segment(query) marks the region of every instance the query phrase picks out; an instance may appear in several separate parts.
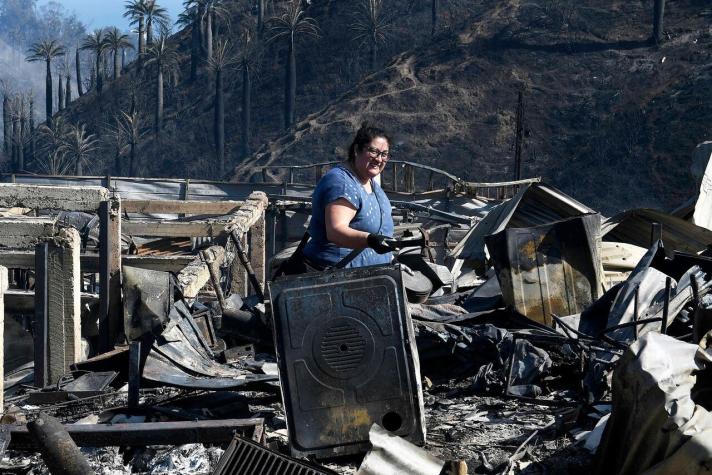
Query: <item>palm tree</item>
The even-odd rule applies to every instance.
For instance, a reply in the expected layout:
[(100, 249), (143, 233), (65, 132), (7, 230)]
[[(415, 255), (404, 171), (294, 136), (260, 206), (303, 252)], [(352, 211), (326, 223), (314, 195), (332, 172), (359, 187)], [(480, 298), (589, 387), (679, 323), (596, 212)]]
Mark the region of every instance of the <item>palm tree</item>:
[(103, 88), (102, 57), (104, 53), (108, 48), (108, 44), (104, 36), (104, 32), (100, 29), (93, 30), (95, 31), (87, 36), (82, 44), (82, 49), (90, 51), (95, 54), (96, 60), (96, 87), (97, 93), (101, 94)]
[(64, 138), (60, 148), (65, 155), (66, 159), (75, 165), (75, 174), (80, 177), (83, 173), (83, 165), (97, 148), (98, 141), (94, 134), (87, 134), (85, 125), (69, 126), (68, 131)]
[(436, 31), (437, 23), (437, 0), (431, 0), (431, 36), (434, 36)]
[(61, 115), (59, 116), (50, 124), (41, 124), (38, 130), (40, 138), (40, 144), (39, 149), (44, 155), (43, 160), (36, 160), (41, 172), (52, 175), (62, 175), (66, 173), (73, 164), (70, 160), (66, 160), (66, 154), (63, 149), (64, 141), (68, 131), (67, 125)]
[(144, 5), (143, 14), (146, 19), (146, 27), (147, 47), (150, 48), (153, 44), (153, 27), (154, 23), (166, 27), (169, 21), (168, 11), (156, 3), (156, 0), (145, 0), (143, 4)]
[(358, 42), (360, 46), (368, 44), (370, 48), (370, 66), (371, 70), (375, 70), (377, 63), (377, 57), (378, 45), (386, 41), (388, 33), (389, 21), (383, 13), (383, 0), (361, 0), (357, 7), (353, 20), (350, 27), (354, 33), (354, 40)]
[(117, 118), (117, 123), (121, 130), (120, 132), (128, 143), (129, 147), (129, 176), (136, 176), (136, 168), (137, 164), (136, 155), (136, 150), (138, 145), (145, 134), (142, 131), (141, 117), (136, 110), (133, 110), (128, 113), (122, 111)]
[(148, 49), (147, 54), (148, 59), (146, 65), (155, 63), (157, 71), (155, 127), (157, 134), (163, 128), (163, 124), (164, 94), (163, 95), (164, 81), (163, 76), (165, 68), (173, 66), (177, 61), (177, 55), (173, 46), (169, 44), (166, 37), (161, 37), (154, 43), (152, 47)]
[(137, 25), (138, 41), (138, 50), (137, 67), (139, 71), (142, 66), (142, 59), (145, 52), (145, 41), (144, 37), (145, 31), (145, 21), (144, 12), (146, 8), (145, 6), (146, 0), (128, 0), (125, 5), (125, 11), (123, 16), (131, 20), (130, 25)]
[(242, 140), (241, 155), (243, 158), (248, 156), (250, 152), (249, 144), (250, 140), (251, 122), (251, 89), (252, 73), (258, 62), (258, 58), (260, 54), (260, 44), (253, 39), (253, 28), (246, 26), (244, 30), (242, 42), (240, 46), (240, 54), (238, 58), (238, 67), (242, 74), (242, 85), (243, 89), (242, 100)]
[(197, 74), (200, 58), (200, 53), (202, 49), (201, 20), (199, 9), (195, 0), (186, 0), (184, 3), (185, 10), (179, 15), (177, 24), (183, 27), (190, 27), (191, 31), (191, 65), (190, 78), (191, 82), (197, 78)]
[(219, 175), (222, 179), (225, 173), (225, 137), (224, 114), (223, 72), (235, 63), (235, 59), (230, 50), (229, 42), (225, 41), (218, 41), (213, 56), (209, 61), (209, 67), (214, 72), (215, 76), (214, 111), (214, 131), (216, 151), (216, 159), (219, 169)]
[(52, 59), (65, 54), (65, 48), (55, 40), (45, 40), (40, 42), (33, 44), (28, 51), (27, 61), (34, 62), (41, 61), (45, 61), (46, 65), (46, 120), (49, 125), (51, 123), (53, 112), (52, 102), (53, 94), (51, 65)]
[(289, 128), (294, 124), (295, 118), (296, 86), (296, 70), (295, 41), (299, 35), (314, 37), (319, 37), (319, 29), (314, 19), (305, 15), (300, 0), (291, 0), (285, 7), (284, 11), (280, 16), (271, 18), (268, 23), (271, 33), (270, 42), (285, 37), (288, 44), (288, 55), (286, 69), (285, 108), (285, 127)]
[(124, 50), (128, 48), (134, 48), (129, 39), (128, 35), (121, 33), (115, 26), (106, 33), (105, 40), (107, 45), (107, 49), (113, 53), (114, 64), (113, 79), (115, 80), (119, 78), (121, 74), (121, 55)]
[(123, 111), (122, 112), (114, 116), (113, 124), (107, 124), (104, 128), (104, 132), (102, 135), (102, 139), (108, 148), (114, 151), (114, 168), (113, 173), (118, 176), (121, 176), (121, 159), (125, 153), (129, 150), (129, 146), (126, 135), (121, 123)]

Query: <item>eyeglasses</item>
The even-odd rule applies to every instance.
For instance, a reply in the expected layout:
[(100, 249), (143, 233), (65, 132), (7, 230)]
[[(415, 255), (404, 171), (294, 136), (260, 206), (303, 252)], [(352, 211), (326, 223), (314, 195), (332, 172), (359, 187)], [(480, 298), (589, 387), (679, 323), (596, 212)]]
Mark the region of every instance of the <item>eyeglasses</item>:
[(367, 151), (370, 157), (373, 158), (381, 158), (383, 162), (387, 162), (389, 158), (389, 152), (388, 150), (380, 151), (377, 149), (371, 146), (367, 147)]

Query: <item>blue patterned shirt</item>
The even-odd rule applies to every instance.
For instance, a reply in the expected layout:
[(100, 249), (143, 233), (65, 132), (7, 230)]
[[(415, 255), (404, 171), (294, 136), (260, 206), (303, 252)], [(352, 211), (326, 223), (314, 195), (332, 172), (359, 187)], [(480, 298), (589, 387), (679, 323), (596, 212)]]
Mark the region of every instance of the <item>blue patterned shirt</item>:
[[(332, 169), (319, 181), (312, 196), (312, 215), (308, 231), (311, 237), (304, 249), (305, 256), (316, 264), (324, 266), (334, 265), (353, 250), (341, 247), (327, 240), (325, 221), (325, 212), (327, 205), (341, 198), (345, 199), (357, 209), (356, 215), (349, 224), (351, 228), (361, 231), (389, 236), (393, 236), (394, 228), (390, 202), (382, 188), (373, 180), (371, 180), (372, 193), (368, 193), (350, 170), (340, 165)], [(392, 253), (380, 255), (368, 247), (345, 267), (349, 268), (391, 263)]]

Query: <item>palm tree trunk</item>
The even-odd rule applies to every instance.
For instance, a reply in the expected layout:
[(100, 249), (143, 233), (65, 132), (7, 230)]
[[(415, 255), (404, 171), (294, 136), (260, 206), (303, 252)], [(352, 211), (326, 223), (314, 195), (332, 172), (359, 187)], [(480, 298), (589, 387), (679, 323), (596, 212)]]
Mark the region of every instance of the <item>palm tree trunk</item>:
[(225, 139), (224, 116), (223, 78), (222, 72), (219, 68), (216, 72), (215, 83), (214, 124), (216, 148), (216, 156), (218, 164), (220, 179), (225, 175)]
[(213, 52), (213, 37), (212, 18), (212, 14), (210, 11), (206, 16), (206, 25), (205, 30), (206, 36), (206, 59), (209, 60), (212, 58)]
[(115, 151), (114, 164), (114, 174), (117, 176), (121, 176), (121, 162), (120, 158), (121, 156), (119, 147), (117, 147)]
[(30, 137), (29, 150), (30, 155), (29, 157), (30, 161), (35, 160), (35, 133), (34, 110), (34, 99), (30, 96), (29, 107), (29, 131)]
[(83, 174), (82, 163), (80, 159), (77, 159), (75, 163), (75, 175), (78, 176), (82, 176)]
[(78, 47), (75, 52), (75, 60), (76, 76), (77, 88), (79, 97), (82, 97), (84, 92), (83, 91), (82, 78), (81, 74), (80, 51)]
[(123, 73), (125, 69), (126, 65), (126, 50), (125, 48), (121, 48), (121, 70), (120, 68), (121, 73)]
[(119, 55), (119, 49), (115, 49), (117, 50), (114, 50), (114, 66), (113, 77), (114, 81), (118, 79), (120, 77), (121, 73), (121, 59)]
[(156, 123), (155, 125), (157, 133), (161, 131), (163, 127), (163, 104), (164, 100), (163, 93), (164, 86), (163, 85), (163, 76), (162, 67), (159, 61), (157, 64), (158, 73), (156, 94), (157, 98), (156, 105)]
[(96, 63), (96, 88), (98, 93), (101, 94), (103, 88), (103, 84), (102, 61), (102, 54), (97, 52)]
[(257, 29), (258, 33), (261, 37), (263, 29), (264, 23), (265, 4), (265, 0), (258, 0), (258, 16)]
[(9, 155), (11, 152), (11, 125), (10, 102), (8, 97), (5, 92), (3, 95), (3, 109), (2, 113), (3, 121), (3, 150), (6, 155)]
[(24, 97), (20, 103), (20, 108), (19, 113), (20, 117), (19, 122), (18, 147), (18, 171), (25, 171), (25, 165), (24, 148), (26, 128), (25, 126), (26, 116), (24, 108)]
[(64, 96), (64, 85), (62, 75), (58, 75), (58, 88), (57, 92), (58, 96), (58, 111), (60, 111), (64, 110), (65, 105)]
[(13, 167), (15, 171), (20, 171), (19, 165), (19, 150), (21, 141), (20, 132), (20, 125), (19, 121), (20, 109), (20, 105), (19, 98), (16, 98), (14, 102), (14, 111), (12, 119), (13, 132), (12, 155), (12, 159)]
[(137, 68), (139, 71), (142, 69), (142, 65), (143, 57), (145, 53), (144, 30), (144, 17), (140, 17), (138, 25), (138, 49)]
[(665, 0), (655, 0), (654, 4), (653, 35), (653, 41), (656, 45), (660, 43), (662, 39), (663, 30), (664, 22), (664, 18)]
[(201, 38), (200, 37), (200, 27), (199, 25), (200, 21), (197, 17), (193, 22), (191, 29), (191, 63), (190, 80), (194, 82), (197, 76), (198, 63), (200, 59)]
[(136, 176), (135, 165), (135, 161), (136, 143), (133, 139), (130, 144), (129, 168), (129, 176)]
[(251, 76), (249, 68), (249, 65), (245, 64), (243, 70), (243, 86), (242, 109), (242, 154), (243, 158), (247, 157), (250, 152), (249, 145), (250, 141), (251, 119)]
[(53, 90), (52, 85), (51, 64), (51, 60), (47, 59), (46, 62), (46, 121), (48, 126), (51, 126), (53, 109), (52, 107), (53, 103)]
[(71, 83), (71, 75), (67, 75), (66, 79), (65, 96), (64, 98), (65, 102), (65, 108), (69, 107), (69, 103), (70, 104), (72, 100)]
[(285, 128), (289, 128), (294, 124), (295, 118), (296, 86), (296, 63), (293, 39), (289, 44), (287, 68), (285, 103)]
[(370, 61), (371, 70), (373, 71), (376, 69), (377, 63), (377, 42), (375, 38), (372, 38)]
[(150, 48), (153, 44), (153, 23), (152, 18), (147, 19), (146, 28), (146, 44), (147, 48)]
[(204, 7), (200, 6), (198, 10), (198, 18), (202, 53), (204, 57), (207, 57), (207, 50), (206, 31), (204, 15), (205, 12)]

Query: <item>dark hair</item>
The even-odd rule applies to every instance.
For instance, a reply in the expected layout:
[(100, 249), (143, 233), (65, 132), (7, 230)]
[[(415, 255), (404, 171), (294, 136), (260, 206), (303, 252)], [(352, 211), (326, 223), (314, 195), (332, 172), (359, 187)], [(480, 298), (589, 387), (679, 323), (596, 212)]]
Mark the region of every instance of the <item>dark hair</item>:
[(354, 162), (356, 157), (356, 153), (362, 150), (375, 139), (380, 137), (386, 139), (390, 145), (391, 139), (384, 130), (367, 122), (363, 122), (360, 128), (357, 132), (348, 150), (348, 162)]

